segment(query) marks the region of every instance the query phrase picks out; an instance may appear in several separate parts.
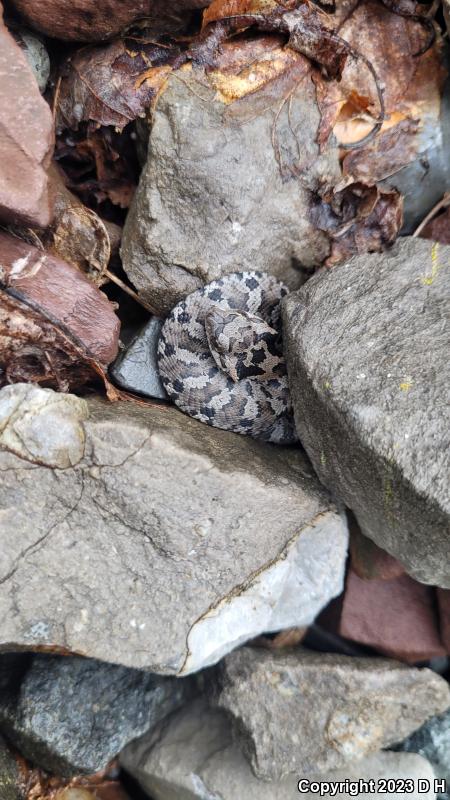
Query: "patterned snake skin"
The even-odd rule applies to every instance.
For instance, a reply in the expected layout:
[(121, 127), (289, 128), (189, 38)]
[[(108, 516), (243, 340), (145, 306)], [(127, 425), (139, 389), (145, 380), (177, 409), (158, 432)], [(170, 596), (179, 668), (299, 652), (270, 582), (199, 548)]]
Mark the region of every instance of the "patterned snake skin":
[(287, 293), (286, 287), (268, 274), (255, 272), (229, 274), (194, 292), (172, 310), (163, 325), (158, 345), (158, 362), (161, 379), (169, 396), (182, 411), (207, 424), (273, 443), (289, 444), (297, 441), (281, 340), (280, 299)]

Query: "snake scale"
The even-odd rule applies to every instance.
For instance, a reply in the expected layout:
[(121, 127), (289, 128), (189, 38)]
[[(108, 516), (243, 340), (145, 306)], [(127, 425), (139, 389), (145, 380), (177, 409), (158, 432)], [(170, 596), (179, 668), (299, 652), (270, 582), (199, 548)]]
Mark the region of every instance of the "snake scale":
[(161, 378), (168, 395), (181, 410), (202, 422), (261, 440), (281, 444), (289, 444), (297, 441), (285, 363), (282, 348), (280, 302), (288, 289), (268, 273), (250, 272), (228, 274), (195, 291), (174, 307), (164, 322), (158, 344), (158, 365)]

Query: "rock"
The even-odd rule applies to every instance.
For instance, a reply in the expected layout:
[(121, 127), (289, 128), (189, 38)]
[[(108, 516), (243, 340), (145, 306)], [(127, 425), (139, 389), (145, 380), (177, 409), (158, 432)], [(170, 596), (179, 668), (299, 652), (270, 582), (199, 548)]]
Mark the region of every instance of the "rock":
[(88, 410), (85, 401), (73, 395), (61, 394), (31, 384), (15, 384), (4, 388), (0, 393), (0, 447), (16, 455), (33, 463), (61, 469), (72, 467), (80, 461), (84, 454), (85, 438), (83, 422), (88, 416)]
[(164, 717), (182, 704), (192, 689), (191, 681), (156, 676), (148, 673), (79, 657), (36, 655), (15, 691), (0, 692), (0, 729), (27, 759), (51, 773), (67, 777), (80, 773), (90, 774), (104, 769), (126, 744), (150, 729)]
[(99, 41), (116, 35), (129, 26), (133, 22), (145, 17), (149, 25), (153, 22), (153, 27), (160, 27), (161, 17), (167, 20), (166, 28), (173, 24), (173, 17), (182, 17), (190, 9), (201, 8), (208, 4), (207, 0), (174, 0), (168, 10), (166, 4), (153, 0), (12, 0), (12, 4), (20, 13), (29, 25), (49, 36), (67, 41)]
[(450, 796), (450, 710), (444, 714), (432, 717), (418, 730), (399, 745), (396, 749), (411, 753), (418, 753), (430, 761), (438, 778), (446, 780), (447, 784), (447, 791), (439, 791), (438, 796), (447, 800)]
[(45, 92), (50, 73), (50, 61), (48, 53), (42, 40), (30, 31), (24, 28), (19, 28), (12, 31), (14, 38), (22, 49), (32, 69), (38, 84), (41, 94)]
[(25, 55), (5, 26), (2, 17), (2, 6), (0, 2), (0, 126), (3, 131), (0, 141), (0, 218), (3, 222), (29, 226), (45, 227), (50, 223), (52, 213), (49, 199), (46, 172), (52, 156), (54, 140), (52, 115), (49, 107), (41, 96), (32, 70)]
[(0, 736), (0, 794), (1, 800), (25, 800), (25, 797), (21, 780), (18, 763), (12, 754), (5, 741)]
[[(240, 797), (249, 800), (292, 800), (295, 790), (293, 776), (271, 783), (258, 780), (232, 737), (231, 726), (226, 714), (218, 709), (208, 708), (204, 700), (198, 700), (173, 715), (152, 732), (129, 744), (121, 755), (122, 765), (155, 800), (235, 800)], [(419, 794), (416, 789), (418, 778), (433, 780), (433, 771), (427, 761), (419, 756), (382, 752), (349, 766), (343, 771), (317, 776), (314, 780), (323, 781), (366, 780), (384, 778), (408, 778), (415, 781), (415, 791), (408, 796), (417, 800), (422, 797), (434, 798), (434, 792)], [(378, 798), (387, 797), (400, 799), (402, 795), (396, 793), (380, 794), (376, 792), (370, 795)], [(335, 797), (343, 800), (351, 795), (338, 791)], [(301, 795), (311, 800), (318, 795), (303, 791)], [(299, 766), (295, 779), (300, 779), (302, 774)]]
[(0, 535), (2, 570), (0, 581), (0, 645), (11, 649), (51, 647), (159, 673), (186, 674), (215, 662), (235, 646), (264, 632), (308, 625), (331, 598), (342, 590), (348, 536), (345, 522), (318, 483), (301, 450), (278, 448), (205, 426), (168, 407), (120, 402), (112, 404), (93, 397), (86, 400), (90, 415), (83, 423), (85, 435), (84, 458), (72, 468), (56, 469), (34, 464), (4, 449), (0, 451), (2, 525)]
[(379, 579), (390, 579), (395, 578), (405, 573), (405, 570), (402, 564), (388, 553), (377, 546), (374, 542), (363, 535), (352, 513), (348, 511), (349, 523), (351, 561), (353, 570), (360, 578), (368, 580)]
[(120, 386), (130, 392), (134, 392), (159, 399), (167, 399), (167, 395), (160, 378), (157, 363), (157, 345), (163, 321), (153, 316), (136, 335), (127, 347), (122, 351), (109, 370), (112, 379)]
[[(313, 82), (303, 73), (302, 92), (292, 97), (291, 120), (295, 118), (296, 133), (302, 144), (302, 182), (291, 174), (289, 181), (278, 162), (274, 145), (273, 96), (269, 99), (260, 91), (253, 95), (264, 69), (286, 69), (286, 58), (292, 59), (293, 74), (302, 67), (302, 57), (292, 51), (288, 56), (275, 37), (266, 37), (261, 44), (248, 42), (237, 50), (233, 41), (221, 46), (225, 72), (216, 69), (209, 77), (200, 69), (171, 75), (154, 111), (147, 160), (125, 224), (122, 246), (122, 260), (127, 275), (145, 299), (163, 316), (189, 293), (229, 272), (252, 270), (269, 271), (293, 289), (304, 281), (298, 265), (308, 267), (322, 262), (329, 251), (329, 238), (309, 221), (310, 193), (303, 185), (312, 190), (339, 173), (337, 150), (331, 150), (319, 157), (315, 139), (319, 118)], [(283, 113), (278, 117), (276, 134), (284, 157), (289, 156), (290, 119)], [(231, 106), (229, 95), (246, 85), (243, 76), (250, 74), (252, 92)], [(230, 69), (236, 69), (236, 60), (240, 66), (239, 78), (230, 77)], [(251, 65), (260, 58), (259, 70)]]
[(434, 713), (440, 713), (450, 706), (450, 692), (446, 681), (429, 670), (409, 668), (397, 662), (374, 658), (356, 658), (332, 654), (319, 654), (299, 648), (289, 653), (243, 648), (227, 656), (221, 664), (218, 683), (214, 691), (215, 702), (229, 713), (233, 719), (236, 736), (257, 777), (267, 780), (278, 780), (292, 773), (308, 776), (341, 768), (392, 744), (413, 731)]
[(442, 641), (447, 653), (450, 653), (450, 592), (446, 590), (437, 589), (437, 597), (439, 614), (440, 628), (440, 633)]
[(63, 391), (83, 385), (105, 375), (104, 369), (117, 355), (120, 325), (112, 302), (76, 268), (63, 260), (16, 237), (0, 232), (0, 278), (2, 289), (0, 293), (0, 387), (6, 383), (41, 382)]
[(449, 248), (418, 239), (403, 238), (387, 254), (357, 257), (332, 271), (314, 276), (299, 292), (288, 296), (284, 302), (284, 340), (298, 434), (321, 481), (352, 509), (363, 533), (400, 561), (412, 576), (423, 582), (450, 588), (450, 502), (447, 479), (449, 473), (450, 441), (443, 403), (449, 380), (448, 348), (450, 332), (446, 319), (450, 297)]
[(435, 606), (436, 602), (434, 590), (404, 575), (388, 580), (362, 580), (351, 569), (347, 577), (346, 585), (339, 628), (339, 633), (343, 636), (374, 648), (380, 652), (392, 657), (401, 659), (411, 663), (428, 660), (440, 656), (445, 656), (446, 651), (441, 642)]

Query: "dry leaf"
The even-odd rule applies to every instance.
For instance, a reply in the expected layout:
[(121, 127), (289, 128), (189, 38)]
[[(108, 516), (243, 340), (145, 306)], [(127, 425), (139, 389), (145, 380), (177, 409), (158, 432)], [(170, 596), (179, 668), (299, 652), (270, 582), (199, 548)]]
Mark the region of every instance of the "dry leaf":
[(38, 383), (65, 391), (84, 384), (99, 375), (106, 381), (105, 370), (117, 354), (120, 322), (114, 313), (113, 307), (104, 294), (92, 284), (75, 268), (63, 261), (8, 234), (0, 233), (0, 385), (22, 381)]
[(124, 210), (129, 207), (138, 182), (138, 166), (134, 144), (127, 132), (119, 134), (109, 127), (103, 127), (94, 131), (86, 131), (87, 125), (83, 125), (79, 133), (63, 132), (57, 136), (55, 157), (63, 168), (69, 188), (74, 190), (83, 201), (85, 205), (97, 207), (109, 201)]
[(171, 69), (170, 63), (175, 60), (178, 50), (136, 38), (119, 39), (107, 45), (82, 48), (69, 58), (64, 68), (58, 100), (58, 125), (77, 130), (81, 122), (91, 122), (99, 126), (114, 126), (119, 132), (130, 122), (143, 115), (160, 90)]
[(355, 255), (367, 252), (379, 252), (394, 243), (402, 224), (403, 199), (396, 190), (382, 190), (375, 186), (370, 187), (363, 184), (355, 183), (336, 193), (331, 195), (325, 200), (318, 200), (311, 213), (311, 218), (320, 230), (327, 232), (330, 237), (331, 252), (324, 265), (332, 266)]
[(68, 190), (64, 183), (63, 175), (56, 165), (52, 164), (50, 171), (51, 190), (55, 197), (55, 214), (53, 223), (43, 239), (46, 249), (86, 274), (89, 279), (99, 287), (109, 279), (105, 274), (110, 262), (111, 256), (118, 253), (121, 236), (121, 228), (113, 223), (102, 220), (95, 212), (83, 205), (79, 199)]

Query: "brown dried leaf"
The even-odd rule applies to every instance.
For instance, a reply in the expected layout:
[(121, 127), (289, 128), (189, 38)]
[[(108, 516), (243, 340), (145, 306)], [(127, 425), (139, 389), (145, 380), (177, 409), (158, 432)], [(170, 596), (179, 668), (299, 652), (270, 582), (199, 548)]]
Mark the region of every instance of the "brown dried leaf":
[(81, 122), (91, 122), (99, 126), (114, 126), (119, 132), (130, 122), (143, 115), (158, 94), (171, 70), (171, 64), (178, 50), (132, 37), (125, 39), (118, 39), (107, 45), (82, 48), (66, 62), (58, 99), (58, 125), (77, 130)]
[(121, 228), (113, 223), (103, 221), (96, 213), (82, 204), (80, 200), (66, 188), (61, 171), (54, 163), (50, 169), (51, 189), (55, 197), (55, 214), (54, 221), (44, 240), (47, 249), (86, 274), (89, 279), (99, 287), (109, 279), (105, 274), (108, 268), (112, 253), (118, 253), (121, 235)]
[(311, 213), (311, 218), (320, 230), (327, 232), (330, 237), (331, 252), (324, 265), (332, 266), (355, 255), (367, 252), (379, 252), (394, 243), (402, 224), (403, 199), (396, 190), (383, 190), (378, 187), (355, 183), (323, 200), (319, 200)]
[[(444, 74), (439, 41), (420, 58), (414, 55), (427, 39), (428, 33), (415, 21), (391, 12), (377, 0), (361, 0), (358, 6), (347, 18), (339, 29), (339, 34), (351, 47), (363, 53), (373, 66), (384, 91), (385, 117), (381, 130), (382, 135), (392, 128), (397, 128), (391, 137), (366, 149), (365, 179), (374, 182), (407, 164), (417, 153), (419, 138), (413, 123), (425, 118), (439, 120), (440, 96)], [(354, 58), (347, 61), (340, 83), (323, 81), (322, 76), (316, 75), (317, 97), (322, 119), (318, 137), (319, 144), (324, 147), (332, 131), (340, 143), (346, 146), (355, 144), (368, 134), (379, 115), (380, 108), (376, 85), (372, 75)], [(354, 180), (360, 179), (362, 162), (360, 158)], [(392, 155), (395, 160), (394, 169), (388, 166)], [(405, 120), (407, 125), (398, 127)], [(391, 151), (395, 140), (395, 152)]]
[(93, 285), (75, 268), (65, 262), (14, 237), (0, 232), (1, 269), (0, 274), (0, 385), (22, 381), (35, 382), (64, 391), (82, 385), (100, 375), (109, 389), (104, 369), (117, 355), (120, 324), (112, 306), (103, 293)]
[(67, 179), (67, 185), (77, 193), (86, 205), (96, 207), (108, 201), (124, 209), (129, 207), (137, 185), (138, 177), (137, 161), (134, 144), (126, 133), (118, 134), (109, 127), (103, 127), (98, 130), (74, 134), (65, 132), (58, 136), (56, 144), (56, 158), (63, 168)]
[(305, 3), (297, 7), (295, 2), (283, 4), (274, 0), (215, 0), (204, 13), (204, 28), (213, 22), (225, 23), (224, 36), (232, 31), (254, 26), (262, 31), (278, 32), (288, 35), (288, 46), (324, 69), (328, 77), (339, 79), (349, 54), (348, 45), (335, 32), (325, 25), (318, 7)]

